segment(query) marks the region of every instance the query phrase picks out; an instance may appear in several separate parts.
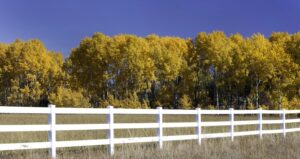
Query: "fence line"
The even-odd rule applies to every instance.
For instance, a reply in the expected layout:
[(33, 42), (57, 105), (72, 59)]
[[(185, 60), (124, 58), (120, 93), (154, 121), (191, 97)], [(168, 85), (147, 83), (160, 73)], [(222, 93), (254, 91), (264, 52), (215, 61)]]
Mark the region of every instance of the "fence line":
[[(205, 138), (217, 138), (230, 137), (233, 142), (235, 136), (259, 135), (260, 139), (265, 134), (271, 134), (282, 133), (285, 138), (287, 132), (296, 132), (300, 131), (300, 128), (286, 128), (286, 124), (291, 123), (300, 123), (300, 118), (294, 119), (286, 119), (286, 114), (300, 114), (300, 110), (264, 110), (260, 109), (256, 110), (235, 110), (232, 108), (228, 110), (202, 110), (198, 108), (195, 110), (179, 110), (163, 109), (159, 107), (156, 109), (124, 109), (120, 108), (116, 109), (112, 106), (105, 108), (56, 108), (55, 105), (49, 105), (49, 108), (20, 107), (2, 106), (0, 108), (0, 114), (48, 114), (48, 125), (0, 125), (0, 132), (15, 132), (38, 131), (48, 131), (48, 142), (18, 143), (14, 143), (0, 144), (0, 151), (34, 149), (49, 149), (49, 153), (52, 158), (56, 158), (56, 148), (70, 147), (104, 145), (108, 145), (109, 154), (114, 155), (114, 145), (117, 144), (133, 143), (150, 142), (157, 142), (160, 149), (163, 149), (163, 141), (188, 140), (198, 140), (199, 145), (201, 144), (201, 140)], [(107, 130), (107, 139), (88, 140), (66, 141), (56, 141), (56, 131), (70, 131), (72, 130)], [(107, 124), (56, 124), (56, 114), (101, 114), (107, 116)], [(114, 123), (114, 114), (135, 114), (156, 115), (157, 119), (156, 123)], [(157, 129), (157, 135), (148, 137), (114, 138), (114, 130), (119, 129), (146, 129), (148, 128)], [(196, 128), (195, 129), (196, 134), (190, 135), (163, 136), (163, 128), (186, 128), (188, 127)], [(163, 122), (163, 115), (195, 115), (195, 122), (173, 122), (169, 123)], [(229, 131), (226, 133), (220, 133), (202, 134), (202, 127), (210, 127), (213, 126), (228, 126)], [(229, 121), (202, 121), (202, 115), (229, 115)], [(242, 115), (244, 114), (253, 114), (258, 115), (258, 120), (235, 121), (234, 119), (235, 115)], [(244, 131), (238, 132), (234, 130), (234, 126), (239, 126), (242, 125), (258, 125), (257, 130), (253, 131)], [(263, 120), (263, 114), (276, 114), (281, 115), (281, 120)], [(279, 124), (281, 125), (280, 129), (270, 130), (263, 130), (263, 124)]]

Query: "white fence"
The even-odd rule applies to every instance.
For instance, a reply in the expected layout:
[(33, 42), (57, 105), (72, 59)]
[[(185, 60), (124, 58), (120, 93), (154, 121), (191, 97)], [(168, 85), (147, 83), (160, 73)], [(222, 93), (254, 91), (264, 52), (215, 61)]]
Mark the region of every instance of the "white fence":
[[(92, 146), (99, 145), (108, 145), (111, 156), (114, 152), (114, 145), (117, 144), (133, 143), (158, 142), (159, 148), (163, 148), (163, 142), (167, 141), (184, 140), (197, 140), (200, 145), (203, 138), (217, 138), (230, 137), (232, 141), (237, 136), (259, 135), (261, 139), (263, 134), (269, 134), (282, 133), (284, 137), (289, 132), (295, 132), (300, 131), (300, 128), (286, 128), (286, 123), (300, 123), (300, 118), (294, 119), (286, 119), (286, 114), (296, 114), (300, 113), (300, 110), (236, 110), (232, 109), (226, 110), (203, 110), (199, 109), (193, 110), (177, 110), (163, 109), (160, 107), (156, 109), (114, 109), (111, 105), (106, 108), (94, 109), (96, 108), (57, 108), (53, 105), (49, 105), (49, 108), (27, 107), (0, 107), (0, 114), (48, 114), (48, 125), (0, 125), (0, 132), (17, 132), (40, 131), (48, 131), (49, 133), (48, 142), (16, 143), (0, 144), (0, 151), (34, 149), (49, 149), (49, 152), (52, 158), (56, 158), (56, 149), (64, 147)], [(56, 131), (69, 131), (71, 130), (107, 130), (108, 138), (106, 139), (70, 141), (56, 141)], [(56, 114), (101, 114), (107, 116), (107, 124), (56, 124)], [(157, 122), (153, 123), (114, 123), (114, 114), (128, 114), (133, 115), (137, 114), (152, 115), (157, 115)], [(157, 129), (157, 136), (129, 138), (114, 138), (114, 130), (119, 129), (148, 129), (146, 128)], [(195, 128), (197, 134), (189, 135), (163, 136), (163, 132), (164, 128), (187, 128), (189, 127)], [(191, 115), (195, 116), (195, 122), (173, 122), (169, 123), (163, 122), (163, 115)], [(224, 133), (220, 133), (202, 134), (202, 127), (210, 127), (213, 126), (228, 126), (230, 132)], [(202, 121), (202, 115), (229, 115), (229, 121)], [(238, 132), (234, 130), (234, 126), (239, 126), (242, 125), (259, 125), (256, 131), (246, 131)], [(242, 115), (245, 114), (253, 114), (258, 116), (258, 120), (252, 120), (238, 121), (234, 120), (235, 115)], [(263, 120), (263, 114), (279, 114), (282, 118), (279, 120)], [(280, 124), (282, 128), (274, 130), (263, 130), (263, 124)]]

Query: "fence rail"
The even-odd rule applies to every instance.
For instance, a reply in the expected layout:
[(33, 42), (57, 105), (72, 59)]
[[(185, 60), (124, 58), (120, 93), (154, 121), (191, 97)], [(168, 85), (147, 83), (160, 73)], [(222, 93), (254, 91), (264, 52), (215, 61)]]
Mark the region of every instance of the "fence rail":
[[(286, 119), (286, 114), (300, 114), (300, 110), (264, 110), (260, 109), (256, 110), (236, 110), (232, 109), (226, 110), (202, 110), (198, 108), (195, 110), (177, 110), (163, 109), (160, 107), (156, 109), (115, 109), (111, 106), (104, 108), (56, 108), (55, 105), (50, 105), (46, 108), (0, 106), (0, 114), (48, 114), (48, 125), (0, 125), (0, 132), (17, 132), (40, 131), (48, 131), (48, 142), (16, 143), (12, 143), (0, 144), (0, 151), (34, 149), (49, 149), (49, 153), (52, 158), (56, 158), (56, 152), (57, 148), (68, 147), (108, 145), (110, 154), (114, 155), (114, 145), (117, 144), (133, 143), (156, 142), (158, 143), (159, 148), (163, 148), (163, 142), (167, 141), (188, 140), (198, 140), (198, 143), (201, 144), (201, 140), (207, 138), (218, 138), (229, 137), (233, 141), (235, 137), (240, 136), (259, 135), (260, 139), (265, 134), (273, 134), (282, 133), (284, 137), (289, 132), (296, 132), (300, 131), (300, 128), (286, 128), (286, 124), (291, 123), (300, 123), (300, 119)], [(56, 114), (100, 114), (108, 116), (106, 124), (56, 124)], [(56, 141), (56, 131), (72, 131), (75, 130), (107, 130), (107, 139), (67, 141)], [(137, 114), (150, 115), (156, 115), (157, 119), (156, 123), (114, 123), (114, 116), (117, 114), (126, 114), (133, 115)], [(122, 138), (114, 138), (114, 132), (117, 129), (157, 129), (157, 136)], [(197, 134), (189, 135), (165, 136), (163, 134), (164, 128), (187, 128), (189, 127), (195, 128)], [(195, 115), (195, 122), (163, 122), (163, 115)], [(210, 127), (213, 126), (228, 126), (229, 131), (225, 133), (220, 133), (202, 134), (202, 127)], [(228, 121), (202, 121), (202, 115), (228, 115), (229, 119)], [(242, 125), (258, 125), (257, 130), (253, 131), (245, 131), (239, 132), (234, 130), (235, 126), (239, 126)], [(250, 120), (238, 121), (234, 119), (235, 115), (244, 115), (247, 114), (253, 114), (258, 116), (258, 120)], [(263, 120), (263, 114), (277, 114), (281, 116), (281, 120)], [(280, 124), (282, 128), (273, 130), (263, 130), (263, 124)]]

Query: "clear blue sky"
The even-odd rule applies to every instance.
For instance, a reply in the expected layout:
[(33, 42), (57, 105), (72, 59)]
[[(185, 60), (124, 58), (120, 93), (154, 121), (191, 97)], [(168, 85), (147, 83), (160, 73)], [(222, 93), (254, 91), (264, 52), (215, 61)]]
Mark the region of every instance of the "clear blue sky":
[(144, 36), (153, 33), (163, 36), (195, 37), (198, 32), (210, 32), (216, 30), (222, 30), (228, 35), (238, 32), (246, 36), (259, 32), (268, 36), (275, 31), (280, 31), (294, 33), (300, 30), (300, 0), (51, 0), (47, 1), (39, 0), (1, 0), (0, 5), (0, 42), (11, 43), (17, 38), (24, 40), (36, 38), (42, 40), (48, 49), (61, 52), (67, 57), (71, 49), (77, 46), (83, 37), (90, 36), (95, 32), (101, 32), (108, 35), (114, 35), (122, 33), (135, 34), (140, 36)]

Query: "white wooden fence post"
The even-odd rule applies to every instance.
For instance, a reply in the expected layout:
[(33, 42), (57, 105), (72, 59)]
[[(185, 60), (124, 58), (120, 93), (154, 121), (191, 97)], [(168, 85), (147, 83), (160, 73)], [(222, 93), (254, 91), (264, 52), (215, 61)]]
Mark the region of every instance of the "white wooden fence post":
[(48, 123), (50, 126), (50, 131), (48, 133), (48, 140), (51, 144), (51, 148), (49, 149), (49, 153), (53, 159), (57, 158), (56, 157), (56, 130), (55, 126), (56, 124), (56, 120), (55, 105), (49, 104), (48, 106), (50, 109), (50, 114), (48, 116)]
[(282, 117), (282, 123), (281, 127), (283, 130), (283, 136), (286, 137), (286, 121), (285, 123), (286, 118), (285, 109), (282, 109), (282, 114), (281, 119)]
[(159, 127), (157, 131), (157, 135), (159, 139), (159, 148), (162, 149), (163, 147), (163, 120), (162, 107), (157, 107), (158, 112), (157, 117), (157, 122), (159, 126)]
[(201, 145), (202, 135), (201, 136), (202, 131), (201, 126), (201, 120), (202, 122), (201, 117), (201, 108), (198, 108), (196, 109), (197, 111), (196, 119), (198, 124), (196, 130), (196, 132), (198, 136), (198, 144)]
[(259, 112), (258, 117), (259, 123), (258, 127), (260, 140), (261, 138), (262, 140), (263, 132), (263, 119), (262, 108), (259, 108)]
[(234, 141), (234, 108), (230, 108), (229, 121), (230, 119), (230, 130), (229, 128), (231, 136), (231, 140)]
[(109, 110), (109, 114), (107, 116), (107, 124), (109, 125), (109, 129), (107, 135), (108, 135), (109, 143), (109, 148), (108, 148), (110, 155), (113, 155), (114, 153), (114, 114), (113, 110), (114, 110), (113, 106), (108, 106), (107, 109)]

